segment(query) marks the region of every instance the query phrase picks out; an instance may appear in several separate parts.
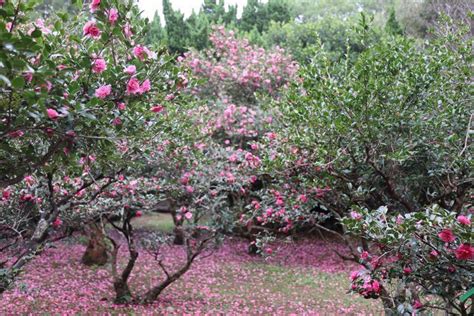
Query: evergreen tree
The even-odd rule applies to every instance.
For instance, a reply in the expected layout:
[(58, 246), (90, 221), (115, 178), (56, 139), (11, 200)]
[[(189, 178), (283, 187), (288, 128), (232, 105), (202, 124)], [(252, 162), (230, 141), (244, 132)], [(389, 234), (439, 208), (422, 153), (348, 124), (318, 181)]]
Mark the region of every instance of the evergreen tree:
[[(265, 4), (266, 8), (268, 23), (270, 23), (270, 21), (279, 22), (285, 23), (290, 21), (291, 19), (290, 9), (287, 1), (285, 0), (270, 0)], [(265, 29), (268, 29), (268, 25), (266, 25)]]
[(230, 5), (227, 7), (227, 11), (224, 13), (223, 17), (223, 21), (225, 25), (235, 25), (237, 22), (237, 5)]
[(155, 10), (155, 13), (153, 19), (150, 23), (149, 26), (149, 30), (146, 36), (146, 43), (150, 45), (157, 44), (158, 44), (165, 41), (166, 35), (164, 30), (161, 24), (161, 20), (159, 14)]
[(167, 41), (170, 52), (182, 54), (187, 51), (187, 44), (189, 37), (189, 31), (188, 24), (185, 22), (183, 13), (179, 11), (174, 11), (171, 5), (170, 0), (163, 0), (163, 13), (165, 18), (166, 24), (165, 30), (166, 30)]
[(225, 7), (224, 0), (219, 0), (219, 2), (216, 1), (218, 0), (204, 0), (204, 2), (201, 8), (200, 14), (202, 14), (206, 16), (207, 20), (211, 23), (216, 23), (214, 24), (223, 23), (224, 18), (226, 11), (225, 12)]
[(404, 32), (403, 31), (397, 19), (396, 20), (396, 16), (394, 8), (391, 8), (389, 14), (385, 27), (385, 31), (390, 34), (395, 35), (403, 35)]
[(244, 6), (241, 19), (240, 18), (239, 29), (243, 31), (248, 32), (252, 31), (254, 27), (257, 27), (258, 31), (261, 31), (257, 26), (258, 22), (259, 11), (262, 7), (258, 0), (248, 0), (246, 5)]
[(189, 33), (188, 46), (196, 48), (198, 50), (206, 49), (209, 45), (209, 40), (210, 28), (208, 19), (206, 14), (197, 14), (193, 11), (189, 18), (185, 21), (188, 25)]

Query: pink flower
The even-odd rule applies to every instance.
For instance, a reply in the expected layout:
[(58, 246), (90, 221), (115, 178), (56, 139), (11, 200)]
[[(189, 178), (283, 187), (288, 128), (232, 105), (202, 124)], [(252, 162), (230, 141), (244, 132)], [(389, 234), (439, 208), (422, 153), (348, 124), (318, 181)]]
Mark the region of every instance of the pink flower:
[(126, 38), (130, 39), (133, 34), (131, 27), (131, 26), (128, 22), (124, 25), (123, 30), (123, 32)]
[(5, 4), (5, 0), (0, 0), (0, 7), (4, 5)]
[(33, 72), (29, 71), (28, 71), (24, 73), (23, 76), (28, 83), (32, 83), (31, 82), (33, 78)]
[(436, 250), (432, 250), (429, 255), (431, 260), (437, 259), (435, 258), (439, 256), (439, 254)]
[(104, 85), (99, 87), (95, 92), (95, 96), (100, 99), (104, 99), (109, 95), (111, 94), (111, 86), (110, 84), (108, 85)]
[(406, 275), (407, 275), (411, 274), (412, 270), (410, 267), (406, 267), (403, 269), (403, 273)]
[(373, 280), (372, 283), (372, 289), (373, 289), (376, 294), (377, 292), (377, 294), (381, 292), (381, 288), (380, 284), (377, 280)]
[(368, 258), (369, 257), (369, 253), (367, 251), (363, 251), (360, 256), (360, 258), (364, 260)]
[(191, 219), (193, 215), (192, 214), (191, 212), (186, 212), (184, 215), (185, 218), (189, 220)]
[(101, 73), (107, 69), (106, 61), (102, 58), (98, 58), (96, 59), (95, 59), (92, 65), (92, 71), (95, 73)]
[(421, 309), (423, 306), (423, 305), (419, 300), (415, 300), (413, 304), (414, 305), (412, 305), (415, 310), (417, 309)]
[(129, 74), (130, 75), (134, 75), (136, 71), (136, 66), (132, 65), (128, 66), (125, 69), (125, 73)]
[(119, 16), (118, 11), (117, 9), (113, 8), (111, 8), (107, 13), (109, 23), (113, 25), (117, 21)]
[(443, 229), (438, 235), (441, 240), (447, 243), (453, 242), (455, 239), (455, 237), (451, 230), (447, 229)]
[(470, 260), (474, 259), (474, 247), (467, 243), (464, 243), (458, 247), (455, 251), (455, 255), (458, 260)]
[(468, 217), (463, 215), (459, 215), (457, 218), (457, 221), (462, 225), (469, 226), (471, 225), (471, 221)]
[(351, 281), (352, 281), (356, 280), (359, 276), (359, 272), (357, 271), (352, 271), (350, 275), (350, 277)]
[(100, 6), (101, 0), (92, 0), (92, 1), (89, 7), (90, 7), (90, 12), (92, 13), (96, 11), (99, 7)]
[(59, 117), (59, 115), (57, 111), (53, 109), (49, 108), (47, 110), (47, 114), (50, 119), (55, 120)]
[(135, 216), (136, 217), (140, 217), (144, 214), (140, 211), (136, 211)]
[(18, 138), (23, 136), (24, 134), (25, 133), (21, 130), (15, 130), (17, 131), (12, 131), (8, 133), (8, 136), (11, 138)]
[(298, 199), (303, 203), (306, 203), (308, 200), (307, 196), (303, 194), (299, 195)]
[(163, 111), (164, 107), (163, 105), (154, 105), (156, 106), (152, 106), (151, 111), (155, 113), (159, 113)]
[(396, 219), (396, 223), (399, 225), (403, 224), (404, 220), (404, 217), (403, 216), (399, 214)]
[(117, 117), (113, 119), (112, 124), (115, 126), (121, 125), (122, 123), (121, 119), (118, 117)]
[(273, 252), (272, 248), (266, 248), (265, 251), (266, 254), (271, 255)]
[(122, 102), (121, 102), (117, 104), (118, 109), (121, 111), (125, 110), (126, 108), (126, 104)]
[(53, 222), (52, 224), (53, 228), (59, 228), (63, 223), (63, 222), (60, 218), (56, 218)]
[(151, 86), (150, 81), (149, 79), (146, 79), (142, 84), (140, 87), (140, 94), (142, 94), (151, 90)]
[(83, 30), (83, 35), (89, 37), (96, 39), (100, 38), (101, 32), (100, 30), (95, 23), (96, 22), (90, 21), (89, 21), (84, 25)]
[(128, 95), (132, 94), (136, 94), (140, 93), (141, 89), (140, 90), (140, 85), (139, 81), (135, 78), (134, 77), (130, 79), (127, 84), (127, 93)]
[(151, 53), (147, 48), (140, 45), (136, 45), (133, 49), (133, 55), (140, 60), (144, 60), (147, 57), (151, 57)]
[(353, 211), (351, 211), (350, 214), (351, 218), (356, 220), (358, 221), (362, 219), (362, 215), (360, 213)]

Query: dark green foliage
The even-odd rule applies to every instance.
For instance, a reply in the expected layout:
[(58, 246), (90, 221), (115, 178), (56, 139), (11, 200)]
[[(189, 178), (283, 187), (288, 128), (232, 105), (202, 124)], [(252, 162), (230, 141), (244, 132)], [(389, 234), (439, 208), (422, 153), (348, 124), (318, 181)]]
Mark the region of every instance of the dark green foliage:
[(385, 26), (385, 30), (388, 34), (395, 35), (403, 35), (404, 32), (403, 31), (396, 17), (395, 10), (392, 8), (389, 13), (389, 16)]
[(189, 27), (189, 37), (188, 46), (195, 48), (198, 50), (202, 50), (208, 47), (209, 43), (210, 25), (206, 15), (200, 14), (196, 14), (193, 12), (186, 22)]
[(189, 25), (185, 21), (184, 15), (179, 11), (174, 11), (169, 0), (163, 0), (163, 13), (165, 18), (166, 26), (165, 28), (167, 37), (167, 42), (170, 52), (175, 53), (181, 54), (187, 51), (187, 44), (190, 32), (189, 31)]
[(257, 0), (248, 0), (247, 5), (243, 8), (243, 12), (238, 27), (240, 31), (249, 32), (256, 28), (261, 33), (267, 30), (271, 21), (278, 22), (288, 22), (291, 18), (289, 6), (285, 0), (270, 0), (266, 3), (262, 3)]
[(153, 18), (149, 25), (149, 30), (146, 37), (146, 43), (150, 45), (157, 45), (162, 42), (166, 39), (166, 35), (165, 30), (161, 24), (161, 20), (159, 15), (156, 11)]
[[(470, 126), (472, 86), (470, 82), (472, 77), (472, 41), (462, 40), (467, 31), (465, 27), (460, 34), (450, 34), (431, 43), (423, 49), (416, 47), (414, 41), (401, 37), (386, 37), (375, 43), (369, 43), (353, 63), (332, 62), (326, 52), (320, 51), (302, 72), (303, 84), (295, 86), (279, 106), (284, 114), (285, 135), (291, 135), (289, 143), (297, 145), (309, 152), (314, 164), (322, 166), (326, 171), (316, 176), (310, 176), (311, 181), (321, 181), (332, 188), (333, 194), (328, 202), (336, 211), (345, 212), (354, 204), (373, 209), (383, 205), (402, 212), (411, 211), (436, 203), (447, 209), (459, 212), (464, 203), (469, 203), (469, 191), (472, 186), (472, 156), (468, 140)], [(368, 42), (362, 37), (360, 42)], [(361, 29), (368, 31), (362, 24)]]

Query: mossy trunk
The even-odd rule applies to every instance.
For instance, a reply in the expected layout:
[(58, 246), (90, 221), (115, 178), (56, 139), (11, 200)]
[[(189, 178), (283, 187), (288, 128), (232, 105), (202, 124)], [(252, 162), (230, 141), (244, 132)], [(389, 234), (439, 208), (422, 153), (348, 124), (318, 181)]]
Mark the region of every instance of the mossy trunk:
[(88, 245), (84, 254), (82, 258), (82, 263), (88, 266), (97, 265), (101, 266), (106, 264), (108, 260), (107, 247), (104, 232), (98, 224), (94, 223), (89, 226), (89, 230), (88, 234), (89, 236), (89, 240)]

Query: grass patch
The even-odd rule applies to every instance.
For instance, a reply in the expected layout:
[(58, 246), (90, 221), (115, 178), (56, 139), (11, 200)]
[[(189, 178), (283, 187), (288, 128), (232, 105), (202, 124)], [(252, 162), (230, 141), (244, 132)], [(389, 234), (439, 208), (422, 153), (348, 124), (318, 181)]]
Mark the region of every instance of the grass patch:
[(132, 224), (137, 228), (152, 231), (156, 231), (166, 233), (171, 233), (174, 228), (174, 223), (171, 214), (165, 213), (146, 213), (141, 216), (132, 220)]

